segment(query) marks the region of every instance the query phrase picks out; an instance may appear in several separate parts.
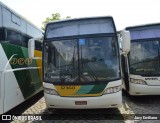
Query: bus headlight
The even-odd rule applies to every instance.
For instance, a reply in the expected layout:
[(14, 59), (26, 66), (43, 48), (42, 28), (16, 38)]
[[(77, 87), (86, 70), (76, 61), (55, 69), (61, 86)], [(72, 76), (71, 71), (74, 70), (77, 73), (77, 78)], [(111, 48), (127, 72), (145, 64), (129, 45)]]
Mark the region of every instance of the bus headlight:
[(121, 90), (122, 89), (121, 85), (119, 86), (112, 87), (105, 89), (103, 94), (106, 94), (115, 93)]
[(147, 83), (143, 80), (139, 79), (135, 79), (131, 78), (130, 81), (132, 83), (136, 84), (140, 84), (147, 85)]
[(53, 95), (58, 95), (57, 91), (53, 89), (45, 88), (44, 89), (44, 93), (50, 94)]

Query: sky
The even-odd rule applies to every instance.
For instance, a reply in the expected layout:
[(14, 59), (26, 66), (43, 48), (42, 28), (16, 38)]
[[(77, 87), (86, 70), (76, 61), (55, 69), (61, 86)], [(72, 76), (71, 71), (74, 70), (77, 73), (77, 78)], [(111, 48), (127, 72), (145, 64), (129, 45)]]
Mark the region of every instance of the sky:
[(64, 18), (67, 16), (71, 16), (71, 18), (89, 17), (98, 16), (112, 16), (114, 19), (117, 30), (121, 30), (125, 28), (125, 27), (138, 25), (145, 24), (156, 23), (160, 23), (160, 0), (0, 0), (1, 2), (5, 4), (12, 9), (29, 20), (34, 24), (40, 28), (42, 27), (42, 23), (47, 17), (51, 17), (51, 14), (56, 13), (60, 13), (61, 17)]

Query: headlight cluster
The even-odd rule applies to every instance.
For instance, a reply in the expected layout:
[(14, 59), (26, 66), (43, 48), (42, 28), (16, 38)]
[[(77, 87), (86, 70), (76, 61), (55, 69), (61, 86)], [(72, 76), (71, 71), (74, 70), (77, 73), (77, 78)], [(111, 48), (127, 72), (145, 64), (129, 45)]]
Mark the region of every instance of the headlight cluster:
[(131, 78), (130, 81), (132, 83), (136, 84), (140, 84), (147, 85), (147, 83), (143, 80), (139, 79), (135, 79)]
[(115, 93), (121, 90), (122, 89), (121, 85), (119, 86), (111, 87), (106, 89), (106, 91), (105, 89), (103, 94), (106, 94)]
[(58, 95), (57, 91), (53, 89), (45, 88), (44, 87), (44, 92), (48, 94), (54, 95)]

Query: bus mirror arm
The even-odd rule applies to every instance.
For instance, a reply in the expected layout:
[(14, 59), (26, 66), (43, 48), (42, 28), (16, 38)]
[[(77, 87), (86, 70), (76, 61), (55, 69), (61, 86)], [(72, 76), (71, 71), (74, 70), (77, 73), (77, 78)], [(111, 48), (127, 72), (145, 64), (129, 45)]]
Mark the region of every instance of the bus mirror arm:
[(122, 53), (124, 56), (128, 56), (127, 55), (129, 51), (124, 51), (126, 52), (122, 51)]
[(28, 54), (29, 58), (34, 59), (43, 59), (40, 57), (35, 57), (34, 50), (35, 52), (35, 41), (42, 43), (42, 39), (40, 38), (31, 38), (33, 39), (29, 39), (28, 44)]

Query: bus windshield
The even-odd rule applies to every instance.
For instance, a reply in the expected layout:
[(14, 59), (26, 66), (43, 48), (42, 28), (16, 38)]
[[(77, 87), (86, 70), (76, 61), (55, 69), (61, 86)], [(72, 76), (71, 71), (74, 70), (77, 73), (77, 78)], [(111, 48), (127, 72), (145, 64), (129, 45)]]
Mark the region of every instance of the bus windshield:
[(94, 38), (86, 38), (66, 40), (61, 40), (55, 41), (45, 42), (44, 47), (44, 80), (46, 81), (58, 83), (61, 82), (69, 83), (74, 82), (96, 82), (109, 81), (117, 79), (120, 77), (119, 63), (118, 58), (119, 60), (117, 41), (118, 40), (114, 37), (96, 37)]
[(132, 42), (131, 47), (129, 58), (130, 68), (130, 72), (131, 74), (148, 75), (159, 75), (160, 73), (160, 40), (152, 40), (148, 41), (136, 41)]

